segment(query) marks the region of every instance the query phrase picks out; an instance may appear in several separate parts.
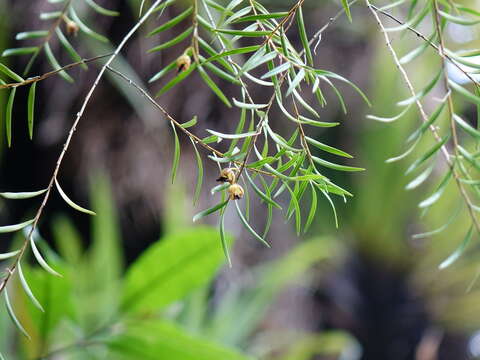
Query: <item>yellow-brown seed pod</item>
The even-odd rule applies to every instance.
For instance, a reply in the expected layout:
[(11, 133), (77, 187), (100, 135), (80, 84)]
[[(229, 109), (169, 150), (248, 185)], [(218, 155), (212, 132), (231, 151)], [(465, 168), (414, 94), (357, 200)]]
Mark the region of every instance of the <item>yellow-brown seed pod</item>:
[(186, 54), (184, 54), (180, 56), (176, 59), (177, 72), (180, 72), (188, 70), (191, 64), (191, 57)]
[(236, 169), (232, 168), (223, 168), (220, 173), (219, 178), (216, 179), (216, 181), (223, 182), (228, 182), (231, 184), (233, 184), (234, 183), (236, 178), (235, 173)]
[(244, 194), (244, 189), (238, 184), (234, 183), (229, 186), (228, 191), (230, 200), (237, 200), (242, 198)]
[(78, 24), (77, 23), (73, 21), (68, 19), (69, 20), (65, 20), (66, 30), (68, 35), (71, 36), (75, 36), (78, 34), (79, 28)]

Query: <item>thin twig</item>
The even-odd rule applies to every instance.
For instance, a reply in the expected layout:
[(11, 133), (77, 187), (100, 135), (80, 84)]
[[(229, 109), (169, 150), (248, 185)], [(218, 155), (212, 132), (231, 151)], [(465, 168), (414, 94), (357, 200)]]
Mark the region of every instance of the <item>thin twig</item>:
[[(431, 41), (424, 35), (416, 29), (410, 26), (406, 26), (406, 30), (407, 29), (429, 44), (433, 48), (437, 51), (442, 58), (446, 59), (467, 77), (471, 82), (475, 84), (477, 88), (480, 88), (480, 83), (479, 83), (453, 59), (447, 54), (439, 48), (436, 44)], [(374, 5), (370, 4), (371, 8), (380, 13), (384, 15), (394, 21), (400, 25), (405, 26), (406, 24), (391, 14), (383, 10), (378, 8)]]
[(68, 64), (58, 69), (45, 73), (42, 75), (31, 77), (22, 82), (11, 83), (0, 85), (0, 89), (10, 88), (14, 88), (31, 84), (32, 83), (41, 81), (46, 79), (61, 72), (62, 71), (67, 70), (74, 67), (107, 57), (112, 55), (114, 53), (108, 53), (110, 54), (101, 55), (90, 58), (80, 60), (80, 61)]
[[(128, 77), (124, 74), (108, 65), (107, 67), (108, 70), (120, 77), (127, 82), (137, 90), (158, 109), (160, 110), (167, 120), (174, 124), (177, 128), (187, 135), (196, 144), (198, 144), (210, 152), (220, 157), (225, 158), (225, 154), (205, 143), (202, 139), (185, 128), (174, 118), (157, 102), (141, 87)], [(251, 171), (274, 177), (277, 176), (261, 169), (249, 168)], [(237, 161), (234, 162), (238, 165), (242, 164)]]

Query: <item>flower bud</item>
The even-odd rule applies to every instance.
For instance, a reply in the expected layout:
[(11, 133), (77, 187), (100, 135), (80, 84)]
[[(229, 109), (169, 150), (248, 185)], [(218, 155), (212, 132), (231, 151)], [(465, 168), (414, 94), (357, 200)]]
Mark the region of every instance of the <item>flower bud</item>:
[(235, 181), (236, 176), (235, 175), (235, 169), (233, 168), (225, 168), (221, 170), (219, 178), (216, 179), (216, 181), (223, 182), (228, 182), (232, 185)]
[(67, 34), (70, 36), (75, 36), (78, 34), (79, 28), (79, 27), (76, 22), (73, 21), (68, 19), (68, 20), (65, 21)]
[(244, 190), (243, 189), (240, 185), (235, 183), (229, 186), (228, 191), (230, 199), (231, 200), (237, 200), (242, 198), (244, 194)]
[(188, 70), (191, 64), (191, 57), (186, 54), (184, 54), (180, 56), (176, 59), (177, 72), (182, 72)]

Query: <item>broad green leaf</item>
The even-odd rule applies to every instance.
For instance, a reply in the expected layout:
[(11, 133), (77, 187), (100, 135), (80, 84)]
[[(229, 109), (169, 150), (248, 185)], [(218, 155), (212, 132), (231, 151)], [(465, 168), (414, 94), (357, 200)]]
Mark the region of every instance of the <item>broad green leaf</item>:
[(30, 87), (28, 97), (28, 104), (27, 106), (28, 110), (28, 114), (27, 119), (29, 135), (30, 139), (34, 138), (33, 137), (34, 115), (35, 102), (36, 86), (37, 82), (33, 82), (31, 86)]
[(57, 179), (55, 179), (55, 181), (56, 187), (59, 193), (65, 202), (73, 208), (78, 211), (83, 212), (90, 215), (96, 215), (96, 213), (92, 211), (82, 207), (73, 202), (66, 194), (62, 189)]
[(176, 324), (168, 322), (164, 320), (147, 320), (129, 325), (125, 332), (115, 335), (107, 340), (107, 344), (109, 349), (109, 353), (115, 360), (156, 360), (160, 359), (197, 360), (251, 360), (253, 359), (225, 346), (215, 342), (206, 335), (196, 335), (190, 334)]
[(150, 246), (129, 268), (126, 275), (122, 300), (122, 312), (141, 312), (148, 313), (155, 312), (180, 299), (200, 286), (205, 284), (211, 280), (224, 260), (224, 255), (220, 245), (221, 240), (219, 234), (214, 228), (203, 226), (199, 226), (186, 230), (180, 229)]

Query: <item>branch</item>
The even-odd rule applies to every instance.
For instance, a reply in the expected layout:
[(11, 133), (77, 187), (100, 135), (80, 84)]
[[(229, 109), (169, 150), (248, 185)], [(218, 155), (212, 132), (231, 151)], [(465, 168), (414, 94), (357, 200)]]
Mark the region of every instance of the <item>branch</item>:
[[(403, 77), (412, 96), (416, 98), (416, 92), (404, 68), (401, 64), (396, 53), (391, 44), (389, 36), (374, 7), (370, 4), (369, 0), (365, 0), (367, 6), (376, 20), (379, 27), (384, 35), (387, 47), (391, 54), (396, 65)], [(474, 213), (474, 207), (460, 180), (460, 177), (451, 159), (451, 157), (445, 145), (442, 145), (441, 150), (447, 164), (451, 170), (456, 180), (456, 184), (460, 193), (468, 207), (470, 216), (478, 232), (480, 233), (480, 225)], [(428, 122), (428, 117), (419, 98), (417, 98), (415, 102), (422, 118), (423, 122)], [(432, 124), (429, 128), (437, 142), (440, 142), (441, 140), (436, 127)]]
[(39, 76), (31, 77), (22, 82), (3, 84), (2, 86), (0, 83), (0, 89), (10, 88), (14, 88), (31, 84), (32, 83), (41, 81), (59, 73), (59, 72), (84, 64), (100, 59), (107, 57), (112, 55), (114, 53), (108, 53), (110, 54), (101, 55), (90, 58), (84, 59), (80, 61), (68, 64), (56, 70), (48, 72), (44, 74)]

